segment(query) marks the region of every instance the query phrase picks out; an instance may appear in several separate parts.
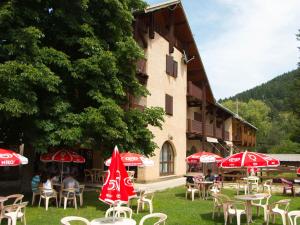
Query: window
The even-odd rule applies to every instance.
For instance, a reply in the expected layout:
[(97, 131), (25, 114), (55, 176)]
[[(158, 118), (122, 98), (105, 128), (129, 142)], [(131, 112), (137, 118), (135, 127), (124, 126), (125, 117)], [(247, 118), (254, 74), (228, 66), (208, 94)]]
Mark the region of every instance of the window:
[(165, 96), (165, 111), (167, 115), (171, 115), (172, 117), (173, 113), (173, 97), (167, 94)]
[(169, 142), (165, 142), (162, 147), (160, 154), (160, 174), (161, 176), (174, 174), (174, 152), (170, 143)]
[(166, 73), (171, 76), (176, 77), (177, 77), (178, 73), (178, 63), (174, 60), (172, 56), (168, 55), (166, 55)]

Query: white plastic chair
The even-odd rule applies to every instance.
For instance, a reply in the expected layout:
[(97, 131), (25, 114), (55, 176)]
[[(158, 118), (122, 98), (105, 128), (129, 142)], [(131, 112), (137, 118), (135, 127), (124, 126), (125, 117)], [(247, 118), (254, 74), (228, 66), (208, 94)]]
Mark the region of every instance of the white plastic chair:
[(13, 195), (6, 196), (7, 200), (5, 203), (8, 204), (13, 204), (11, 205), (21, 203), (23, 199), (24, 195), (22, 194), (11, 194)]
[(71, 225), (70, 222), (75, 221), (79, 221), (85, 223), (86, 225), (90, 225), (90, 224), (89, 220), (86, 219), (82, 217), (74, 216), (68, 216), (63, 218), (62, 218), (60, 222), (61, 222), (62, 225)]
[(228, 215), (229, 217), (230, 223), (232, 223), (232, 217), (235, 216), (237, 217), (237, 225), (240, 225), (241, 223), (241, 217), (242, 215), (246, 215), (246, 205), (244, 202), (234, 201), (229, 201), (231, 202), (227, 202), (223, 203), (224, 217), (225, 223), (223, 224), (227, 225)]
[(165, 221), (167, 220), (167, 215), (163, 213), (152, 213), (154, 214), (149, 214), (143, 217), (142, 218), (139, 223), (139, 225), (144, 225), (145, 220), (152, 218), (158, 218), (158, 221), (153, 224), (154, 225), (165, 225)]
[(252, 201), (251, 204), (252, 206), (256, 207), (257, 211), (257, 217), (259, 213), (259, 208), (263, 208), (264, 212), (264, 220), (266, 223), (267, 219), (267, 215), (269, 200), (271, 196), (272, 195), (268, 195), (265, 199), (263, 199), (256, 201)]
[(20, 218), (24, 225), (26, 225), (25, 210), (25, 209), (28, 204), (28, 202), (17, 203), (19, 204), (8, 205), (3, 207), (2, 212), (7, 219), (8, 217), (8, 225), (16, 225), (18, 218), (19, 220)]
[(265, 188), (267, 192), (270, 196), (272, 192), (272, 186), (273, 180), (271, 179), (267, 180), (266, 180), (263, 185), (263, 192), (265, 192)]
[(45, 201), (46, 212), (48, 209), (49, 201), (51, 198), (55, 198), (56, 202), (56, 207), (58, 207), (58, 205), (57, 192), (53, 189), (51, 189), (51, 192), (47, 192), (50, 191), (43, 188), (40, 188), (40, 192), (39, 207), (40, 207), (41, 200), (44, 199)]
[(201, 195), (201, 192), (199, 186), (196, 184), (191, 183), (187, 183), (186, 185), (187, 187), (185, 196), (187, 200), (188, 194), (190, 194), (192, 201), (194, 201), (195, 193), (198, 193), (200, 199)]
[(83, 204), (83, 194), (85, 186), (86, 185), (79, 185), (79, 193), (75, 192), (77, 193), (75, 193), (78, 198), (79, 196), (80, 205), (82, 208)]
[(35, 201), (36, 196), (39, 196), (40, 195), (40, 191), (38, 189), (36, 192), (32, 192), (32, 200), (31, 204), (33, 205)]
[(259, 193), (259, 177), (253, 176), (249, 176), (247, 179), (248, 193), (254, 192), (253, 191), (255, 188), (257, 193), (258, 191)]
[(130, 220), (132, 218), (132, 214), (133, 212), (131, 208), (123, 206), (119, 206), (115, 207), (112, 207), (107, 210), (105, 214), (105, 217), (109, 217), (113, 215), (115, 212), (115, 216), (118, 217), (128, 218), (129, 216)]
[[(282, 224), (285, 225), (287, 225), (286, 221), (287, 219), (288, 209), (291, 199), (283, 199), (269, 205), (268, 207), (267, 218), (267, 225), (269, 224), (270, 217), (273, 216), (273, 224), (275, 221), (275, 215), (280, 215), (282, 220)], [(282, 209), (278, 207), (283, 206), (284, 208)]]
[(229, 196), (223, 194), (213, 193), (212, 195), (214, 202), (212, 217), (213, 220), (214, 218), (215, 212), (218, 211), (218, 216), (220, 216), (220, 212), (222, 208), (223, 210), (223, 204), (226, 202), (230, 201), (230, 200)]
[(153, 205), (152, 201), (153, 203), (154, 192), (148, 191), (144, 191), (143, 193), (142, 191), (140, 198), (137, 199), (137, 215), (141, 206), (143, 211), (144, 209), (144, 207), (146, 203), (149, 207), (150, 214), (154, 213), (153, 212)]
[(73, 202), (73, 206), (74, 204), (75, 209), (77, 209), (77, 204), (76, 193), (76, 189), (74, 188), (65, 188), (67, 189), (62, 189), (60, 193), (60, 197), (59, 206), (61, 206), (61, 200), (63, 197), (64, 201), (64, 209), (66, 209), (68, 200), (72, 200)]
[(297, 225), (297, 219), (300, 218), (300, 211), (298, 210), (296, 211), (292, 211), (288, 212), (288, 216), (290, 223), (290, 225)]

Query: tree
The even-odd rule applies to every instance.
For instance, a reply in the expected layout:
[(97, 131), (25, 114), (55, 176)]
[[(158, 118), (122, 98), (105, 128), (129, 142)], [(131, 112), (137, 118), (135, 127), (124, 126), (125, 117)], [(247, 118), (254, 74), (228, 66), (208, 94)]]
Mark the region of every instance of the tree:
[(132, 24), (133, 20), (132, 9), (140, 9), (146, 5), (140, 0), (118, 0), (104, 1), (90, 0), (58, 1), (46, 0), (42, 1), (36, 0), (21, 1), (17, 0), (11, 0), (0, 3), (0, 107), (1, 139), (9, 143), (15, 143), (22, 136), (26, 143), (31, 143), (40, 151), (44, 151), (50, 146), (73, 146), (78, 144), (96, 149), (112, 149), (113, 145), (118, 144), (122, 148), (147, 154), (151, 154), (157, 145), (152, 141), (153, 135), (148, 129), (149, 125), (161, 127), (163, 119), (163, 110), (159, 108), (148, 108), (143, 111), (132, 109), (127, 109), (129, 94), (137, 97), (146, 96), (149, 92), (137, 81), (135, 62), (143, 57), (143, 53), (132, 37)]

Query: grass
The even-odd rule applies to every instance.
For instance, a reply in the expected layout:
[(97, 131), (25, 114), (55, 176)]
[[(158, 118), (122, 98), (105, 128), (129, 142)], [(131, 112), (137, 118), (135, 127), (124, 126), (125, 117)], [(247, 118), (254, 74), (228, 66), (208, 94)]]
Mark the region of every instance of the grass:
[[(222, 214), (219, 218), (217, 215), (213, 221), (212, 217), (213, 200), (201, 200), (197, 198), (194, 202), (185, 199), (185, 187), (178, 187), (155, 193), (154, 198), (154, 212), (162, 212), (168, 215), (167, 225), (191, 225), (200, 224), (204, 225), (209, 224), (224, 224), (224, 220)], [(84, 193), (84, 206), (76, 210), (73, 208), (68, 208), (65, 210), (62, 208), (56, 208), (52, 204), (46, 212), (44, 207), (28, 206), (26, 210), (27, 225), (55, 225), (60, 224), (60, 218), (67, 216), (81, 216), (90, 220), (97, 218), (104, 217), (105, 212), (108, 208), (108, 206), (98, 200), (98, 194), (93, 191)], [(300, 198), (298, 197), (292, 198), (292, 201), (290, 206), (290, 210), (300, 210)], [(254, 224), (263, 225), (263, 220), (262, 211), (261, 209), (258, 218), (254, 212), (253, 215)], [(143, 216), (149, 213), (147, 210), (138, 214), (134, 213), (133, 217), (138, 223)], [(271, 196), (271, 202), (272, 202), (285, 198), (289, 198), (289, 196), (277, 195)], [(230, 190), (224, 190), (224, 193), (233, 197), (235, 192)], [(133, 202), (132, 208), (136, 213), (136, 202)], [(277, 225), (282, 224), (278, 216), (276, 220)], [(242, 217), (242, 224), (246, 224), (245, 217)], [(232, 224), (236, 224), (235, 219), (234, 219)]]

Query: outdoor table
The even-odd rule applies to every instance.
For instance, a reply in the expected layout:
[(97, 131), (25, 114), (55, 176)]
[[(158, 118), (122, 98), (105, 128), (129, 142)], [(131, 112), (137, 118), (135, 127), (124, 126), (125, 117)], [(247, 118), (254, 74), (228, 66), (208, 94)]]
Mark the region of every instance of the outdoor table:
[(128, 218), (115, 218), (114, 221), (112, 217), (108, 217), (106, 218), (98, 218), (91, 221), (90, 225), (136, 225), (136, 221), (132, 219)]
[(199, 181), (195, 183), (200, 186), (201, 194), (203, 199), (207, 199), (207, 190), (208, 186), (214, 183), (213, 181)]
[(259, 194), (243, 195), (238, 195), (234, 197), (239, 200), (246, 201), (246, 211), (247, 221), (248, 223), (252, 223), (252, 203), (250, 202), (257, 200), (261, 200), (267, 197), (268, 195), (269, 194), (260, 193)]

